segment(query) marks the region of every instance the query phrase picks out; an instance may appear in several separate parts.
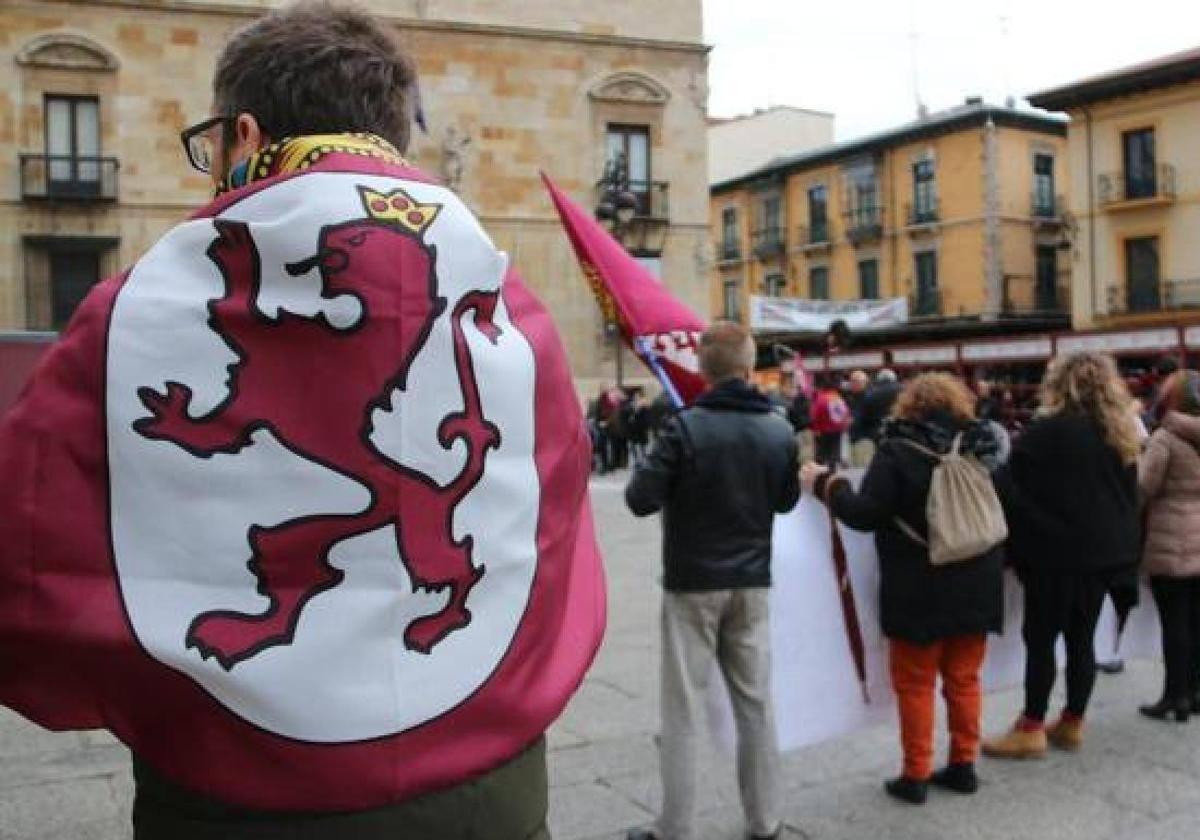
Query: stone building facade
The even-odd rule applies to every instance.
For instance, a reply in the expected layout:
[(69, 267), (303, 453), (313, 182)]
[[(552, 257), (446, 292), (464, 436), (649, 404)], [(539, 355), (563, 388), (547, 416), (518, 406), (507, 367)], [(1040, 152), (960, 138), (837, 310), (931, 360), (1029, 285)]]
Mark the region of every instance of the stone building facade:
[[(754, 323), (750, 299), (783, 298), (822, 302), (815, 309), (833, 314), (839, 304), (904, 301), (903, 314), (864, 332), (859, 343), (891, 343), (1066, 328), (1070, 263), (1061, 253), (1067, 185), (1065, 123), (1060, 119), (994, 106), (973, 99), (960, 106), (878, 134), (787, 157), (711, 188), (711, 221), (715, 234), (716, 263), (713, 269), (710, 304), (715, 312), (745, 321), (762, 334), (773, 330)], [(793, 338), (800, 342), (821, 337), (799, 328)]]
[[(631, 179), (656, 192), (645, 212), (665, 218), (666, 238), (644, 253), (674, 292), (707, 315), (709, 250), (706, 163), (707, 48), (702, 44), (700, 0), (659, 0), (652, 15), (636, 0), (597, 3), (571, 0), (371, 0), (365, 4), (388, 19), (417, 60), (429, 134), (416, 133), (410, 159), (455, 187), (555, 316), (582, 389), (613, 378), (615, 351), (538, 176), (542, 169), (587, 208), (597, 204), (596, 185), (611, 153), (624, 151)], [(163, 232), (208, 198), (207, 178), (189, 169), (181, 150), (179, 130), (208, 116), (213, 62), (229, 32), (274, 3), (248, 0), (7, 0), (0, 9), (0, 330), (57, 330), (90, 284), (130, 263)]]

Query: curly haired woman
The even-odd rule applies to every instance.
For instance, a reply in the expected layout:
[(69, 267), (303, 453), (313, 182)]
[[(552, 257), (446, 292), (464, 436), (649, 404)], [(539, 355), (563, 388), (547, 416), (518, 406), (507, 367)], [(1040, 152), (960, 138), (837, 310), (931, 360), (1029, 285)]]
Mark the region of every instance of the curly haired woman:
[[(978, 790), (975, 763), (979, 745), (982, 704), (980, 677), (988, 633), (1001, 631), (1003, 547), (996, 546), (981, 555), (945, 565), (934, 565), (930, 560), (927, 506), (935, 466), (956, 447), (967, 458), (982, 459), (995, 453), (997, 444), (988, 425), (975, 419), (975, 398), (958, 378), (935, 372), (917, 377), (902, 389), (891, 420), (885, 425), (882, 442), (857, 492), (848, 481), (815, 465), (805, 465), (801, 477), (837, 518), (855, 530), (874, 531), (880, 562), (880, 611), (883, 633), (888, 638), (890, 671), (898, 702), (903, 760), (902, 774), (884, 785), (889, 796), (917, 805), (925, 801), (929, 783), (967, 795)], [(950, 736), (949, 764), (934, 773), (935, 688), (940, 674), (947, 705)]]
[[(1009, 464), (998, 476), (1010, 528), (1010, 558), (1024, 586), (1025, 710), (1009, 732), (984, 741), (983, 754), (1002, 758), (1026, 758), (1044, 756), (1048, 742), (1066, 750), (1078, 749), (1083, 743), (1084, 718), (1095, 680), (1094, 634), (1105, 595), (1115, 579), (1132, 574), (1141, 554), (1136, 463), (1140, 446), (1131, 411), (1132, 399), (1110, 356), (1079, 352), (1053, 360), (1042, 383), (1039, 416), (1015, 443)], [(1060, 635), (1065, 637), (1067, 703), (1060, 719), (1047, 729), (1044, 722), (1057, 668), (1054, 648)]]

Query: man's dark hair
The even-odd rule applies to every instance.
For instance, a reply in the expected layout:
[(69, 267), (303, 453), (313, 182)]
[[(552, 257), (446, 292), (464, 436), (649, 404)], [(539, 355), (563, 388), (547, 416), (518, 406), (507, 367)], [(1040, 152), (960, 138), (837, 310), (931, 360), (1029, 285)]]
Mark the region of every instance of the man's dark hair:
[(379, 135), (403, 152), (408, 146), (416, 66), (381, 20), (357, 8), (317, 0), (296, 3), (273, 11), (234, 32), (218, 58), (213, 83), (215, 111), (220, 115), (252, 114), (271, 140), (322, 133), (363, 132)]

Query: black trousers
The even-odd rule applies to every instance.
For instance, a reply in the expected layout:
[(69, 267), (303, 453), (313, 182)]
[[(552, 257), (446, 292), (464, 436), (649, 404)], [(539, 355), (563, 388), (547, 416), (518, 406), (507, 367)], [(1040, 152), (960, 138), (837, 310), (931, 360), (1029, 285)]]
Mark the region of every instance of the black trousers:
[(1057, 671), (1055, 648), (1060, 635), (1064, 637), (1067, 657), (1066, 667), (1067, 711), (1080, 717), (1084, 715), (1094, 686), (1096, 671), (1094, 648), (1095, 631), (1107, 589), (1107, 578), (1101, 575), (1067, 574), (1044, 570), (1029, 570), (1024, 575), (1024, 615), (1023, 636), (1027, 655), (1025, 678), (1025, 716), (1035, 720), (1044, 720)]
[(624, 469), (627, 465), (628, 459), (628, 440), (623, 436), (610, 433), (608, 436), (608, 470)]
[(1165, 672), (1164, 699), (1180, 702), (1191, 698), (1200, 688), (1200, 578), (1192, 577), (1175, 578), (1154, 576), (1149, 580), (1160, 618)]
[(816, 435), (815, 440), (815, 456), (817, 463), (827, 466), (836, 466), (841, 458), (841, 453), (843, 433), (835, 432)]

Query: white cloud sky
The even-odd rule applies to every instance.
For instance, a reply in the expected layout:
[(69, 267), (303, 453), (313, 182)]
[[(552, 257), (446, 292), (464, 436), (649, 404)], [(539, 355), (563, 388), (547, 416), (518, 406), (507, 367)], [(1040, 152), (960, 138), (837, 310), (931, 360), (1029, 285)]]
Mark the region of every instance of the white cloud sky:
[(998, 105), (1011, 93), (1019, 102), (1032, 92), (1180, 50), (1200, 45), (1200, 2), (1182, 0), (831, 0), (704, 0), (704, 40), (713, 47), (709, 64), (710, 115), (729, 116), (772, 105), (790, 105), (834, 112), (837, 140), (844, 140), (914, 119), (912, 32), (916, 32), (917, 75), (922, 100), (934, 111), (961, 103), (967, 96), (978, 95)]

